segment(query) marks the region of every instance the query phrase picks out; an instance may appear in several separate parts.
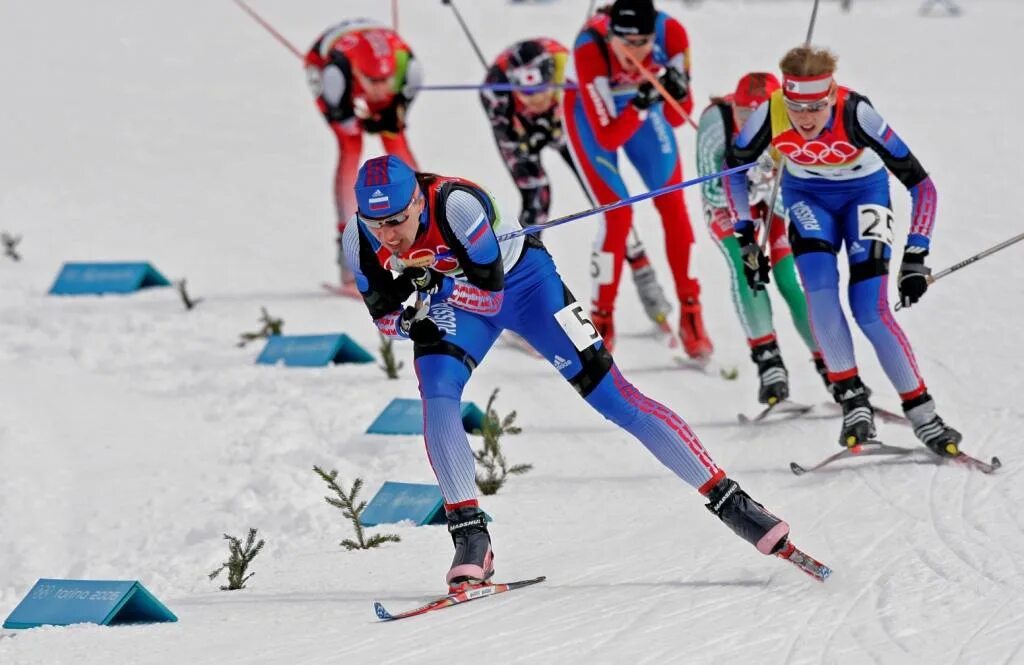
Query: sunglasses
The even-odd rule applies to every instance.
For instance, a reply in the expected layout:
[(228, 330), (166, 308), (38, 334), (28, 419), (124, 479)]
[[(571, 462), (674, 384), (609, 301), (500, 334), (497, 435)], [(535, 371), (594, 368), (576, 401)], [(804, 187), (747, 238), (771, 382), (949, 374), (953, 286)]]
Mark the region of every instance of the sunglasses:
[(634, 48), (640, 48), (649, 44), (653, 39), (653, 35), (648, 36), (629, 37), (625, 36), (616, 36), (622, 41)]
[(784, 98), (784, 102), (789, 110), (800, 113), (812, 113), (821, 111), (829, 107), (830, 103), (828, 98), (812, 102), (798, 102)]
[(371, 227), (375, 231), (379, 231), (385, 226), (400, 226), (408, 220), (411, 213), (407, 207), (405, 211), (383, 219), (371, 219), (360, 214), (359, 218), (362, 222)]

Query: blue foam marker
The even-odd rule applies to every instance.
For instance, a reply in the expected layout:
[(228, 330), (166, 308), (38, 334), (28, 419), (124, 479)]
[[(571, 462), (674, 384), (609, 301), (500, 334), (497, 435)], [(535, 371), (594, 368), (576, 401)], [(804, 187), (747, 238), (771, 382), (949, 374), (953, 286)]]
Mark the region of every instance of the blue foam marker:
[[(417, 435), (423, 433), (423, 418), (422, 403), (420, 399), (394, 398), (369, 426), (365, 432), (373, 434), (396, 435)], [(483, 412), (472, 402), (463, 402), (461, 412), (462, 420), (465, 431), (469, 432), (482, 428), (484, 416)]]
[(256, 360), (257, 364), (273, 364), (282, 363), (286, 366), (295, 367), (315, 367), (341, 363), (370, 363), (375, 358), (345, 333), (317, 335), (277, 335), (268, 337), (267, 342)]
[(47, 579), (39, 579), (2, 625), (6, 629), (23, 629), (46, 625), (67, 625), (79, 623), (92, 623), (102, 625), (116, 625), (142, 623), (175, 622), (177, 617), (137, 581), (110, 581)]
[(52, 295), (95, 295), (111, 293), (118, 294), (125, 294), (151, 287), (170, 286), (170, 282), (148, 262), (119, 263), (111, 262), (68, 262), (63, 265), (61, 271), (48, 292)]

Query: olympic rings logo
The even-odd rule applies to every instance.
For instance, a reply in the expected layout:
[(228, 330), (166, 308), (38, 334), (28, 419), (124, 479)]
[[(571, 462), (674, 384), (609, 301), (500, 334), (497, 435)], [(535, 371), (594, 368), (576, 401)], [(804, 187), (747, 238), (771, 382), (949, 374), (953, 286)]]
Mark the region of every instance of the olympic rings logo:
[(785, 141), (774, 144), (776, 148), (796, 164), (805, 165), (823, 164), (837, 166), (848, 162), (859, 153), (860, 149), (843, 140), (830, 143), (815, 140), (800, 144), (793, 142)]
[(437, 254), (447, 254), (451, 249), (442, 243), (436, 247), (436, 251), (426, 248), (415, 249), (404, 259), (393, 256), (388, 258), (386, 267), (391, 270), (399, 271), (407, 266), (431, 267), (440, 272), (447, 274), (457, 271), (460, 266), (458, 259), (450, 255), (437, 258)]

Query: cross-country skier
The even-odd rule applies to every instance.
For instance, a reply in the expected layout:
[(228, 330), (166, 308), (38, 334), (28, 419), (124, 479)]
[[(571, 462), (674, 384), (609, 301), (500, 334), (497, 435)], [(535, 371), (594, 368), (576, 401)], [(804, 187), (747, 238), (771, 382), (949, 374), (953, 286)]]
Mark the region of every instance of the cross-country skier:
[(319, 36), (305, 57), (307, 79), (317, 105), (337, 140), (339, 155), (334, 184), (338, 237), (338, 262), (340, 267), (342, 291), (357, 296), (351, 271), (345, 264), (340, 240), (347, 220), (355, 211), (353, 186), (361, 155), (364, 133), (378, 135), (387, 153), (397, 155), (410, 164), (415, 163), (404, 133), (408, 108), (422, 79), (422, 70), (408, 45), (394, 31), (367, 19), (350, 19), (332, 26)]
[[(481, 101), (492, 127), (496, 142), (504, 162), (519, 191), (522, 201), (519, 223), (527, 226), (548, 221), (551, 194), (549, 181), (541, 160), (541, 152), (546, 146), (555, 149), (576, 176), (580, 177), (569, 150), (563, 128), (561, 90), (553, 85), (565, 84), (565, 67), (569, 54), (567, 49), (555, 40), (541, 37), (517, 42), (501, 53), (489, 69), (484, 84), (524, 86), (516, 91), (485, 88), (481, 89)], [(652, 321), (671, 332), (667, 319), (671, 309), (639, 238), (634, 234), (627, 248), (626, 257), (633, 271), (633, 278), (646, 313)]]
[[(678, 21), (655, 9), (652, 0), (618, 0), (592, 17), (574, 43), (573, 57), (580, 88), (565, 95), (565, 124), (574, 158), (597, 203), (605, 204), (629, 197), (619, 169), (619, 148), (639, 172), (648, 190), (682, 182), (682, 167), (673, 128), (685, 122), (684, 117), (663, 103), (660, 94), (633, 63), (633, 59), (657, 75), (666, 90), (688, 114), (694, 105), (689, 95), (689, 45), (686, 31)], [(694, 235), (681, 190), (654, 198), (664, 228), (666, 250), (680, 305), (680, 336), (687, 355), (697, 358), (709, 356), (714, 348), (702, 322), (699, 281), (689, 276), (690, 258)], [(611, 348), (615, 334), (613, 314), (632, 215), (630, 206), (606, 212), (595, 243), (591, 269), (594, 276), (591, 319)]]
[[(701, 189), (705, 218), (710, 233), (725, 257), (730, 270), (733, 301), (759, 374), (758, 401), (770, 405), (789, 398), (788, 373), (782, 359), (773, 324), (771, 303), (766, 291), (751, 289), (746, 281), (739, 243), (733, 232), (734, 221), (728, 206), (722, 179), (704, 181)], [(723, 97), (714, 97), (700, 117), (697, 138), (697, 167), (701, 177), (725, 169), (726, 156), (736, 135), (752, 112), (781, 86), (772, 73), (752, 72), (740, 78), (733, 93)], [(827, 371), (809, 326), (805, 295), (797, 279), (792, 250), (786, 235), (785, 213), (781, 198), (776, 197), (774, 215), (768, 231), (772, 273), (801, 337), (811, 352), (816, 367), (823, 376)], [(775, 181), (773, 164), (770, 160), (746, 172), (748, 192), (757, 236), (763, 235), (768, 203)]]
[[(784, 156), (781, 192), (790, 220), (789, 237), (807, 296), (812, 326), (844, 414), (839, 443), (853, 447), (876, 437), (873, 411), (857, 368), (849, 326), (839, 302), (838, 251), (845, 244), (849, 266), (849, 300), (854, 319), (871, 342), (886, 374), (902, 398), (903, 410), (912, 423), (915, 435), (930, 449), (941, 455), (957, 456), (961, 434), (943, 422), (921, 376), (909, 341), (889, 309), (887, 290), (894, 232), (887, 169), (908, 189), (912, 198), (911, 223), (899, 271), (898, 293), (903, 306), (912, 306), (926, 293), (930, 269), (926, 266), (937, 203), (936, 187), (918, 159), (866, 98), (834, 81), (837, 57), (826, 49), (799, 47), (790, 50), (780, 62), (784, 85), (753, 113), (739, 134), (728, 160), (730, 167), (753, 162), (770, 144)], [(735, 226), (749, 284), (763, 290), (769, 274), (768, 261), (757, 246), (745, 175), (730, 176), (726, 189), (737, 221)]]
[[(442, 493), (456, 553), (446, 579), (452, 590), (487, 581), (493, 574), (493, 554), (484, 514), (478, 505), (474, 457), (462, 424), (460, 406), (463, 387), (504, 328), (517, 332), (539, 351), (595, 410), (639, 439), (664, 465), (708, 499), (710, 511), (762, 553), (783, 555), (794, 550), (788, 539), (789, 526), (759, 505), (719, 468), (687, 424), (671, 410), (645, 396), (622, 375), (589, 318), (562, 281), (551, 258), (538, 238), (519, 236), (499, 241), (497, 236), (521, 228), (515, 220), (501, 216), (490, 194), (469, 180), (416, 172), (393, 155), (369, 159), (358, 172), (355, 190), (359, 213), (346, 227), (343, 246), (372, 319), (385, 336), (413, 340), (416, 372), (423, 403), (426, 450)], [(417, 307), (404, 306), (405, 301), (418, 291)]]

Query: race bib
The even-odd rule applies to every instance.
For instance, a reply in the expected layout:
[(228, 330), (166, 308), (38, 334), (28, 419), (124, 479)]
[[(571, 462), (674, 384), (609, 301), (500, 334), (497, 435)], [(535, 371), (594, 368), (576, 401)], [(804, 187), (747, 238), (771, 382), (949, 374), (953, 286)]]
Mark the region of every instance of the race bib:
[(583, 306), (579, 303), (573, 303), (553, 314), (556, 320), (574, 344), (578, 351), (583, 351), (602, 338), (596, 328), (583, 311)]
[(885, 206), (874, 204), (866, 204), (857, 206), (858, 226), (858, 235), (860, 239), (877, 241), (892, 246), (894, 238), (893, 219), (892, 211)]

